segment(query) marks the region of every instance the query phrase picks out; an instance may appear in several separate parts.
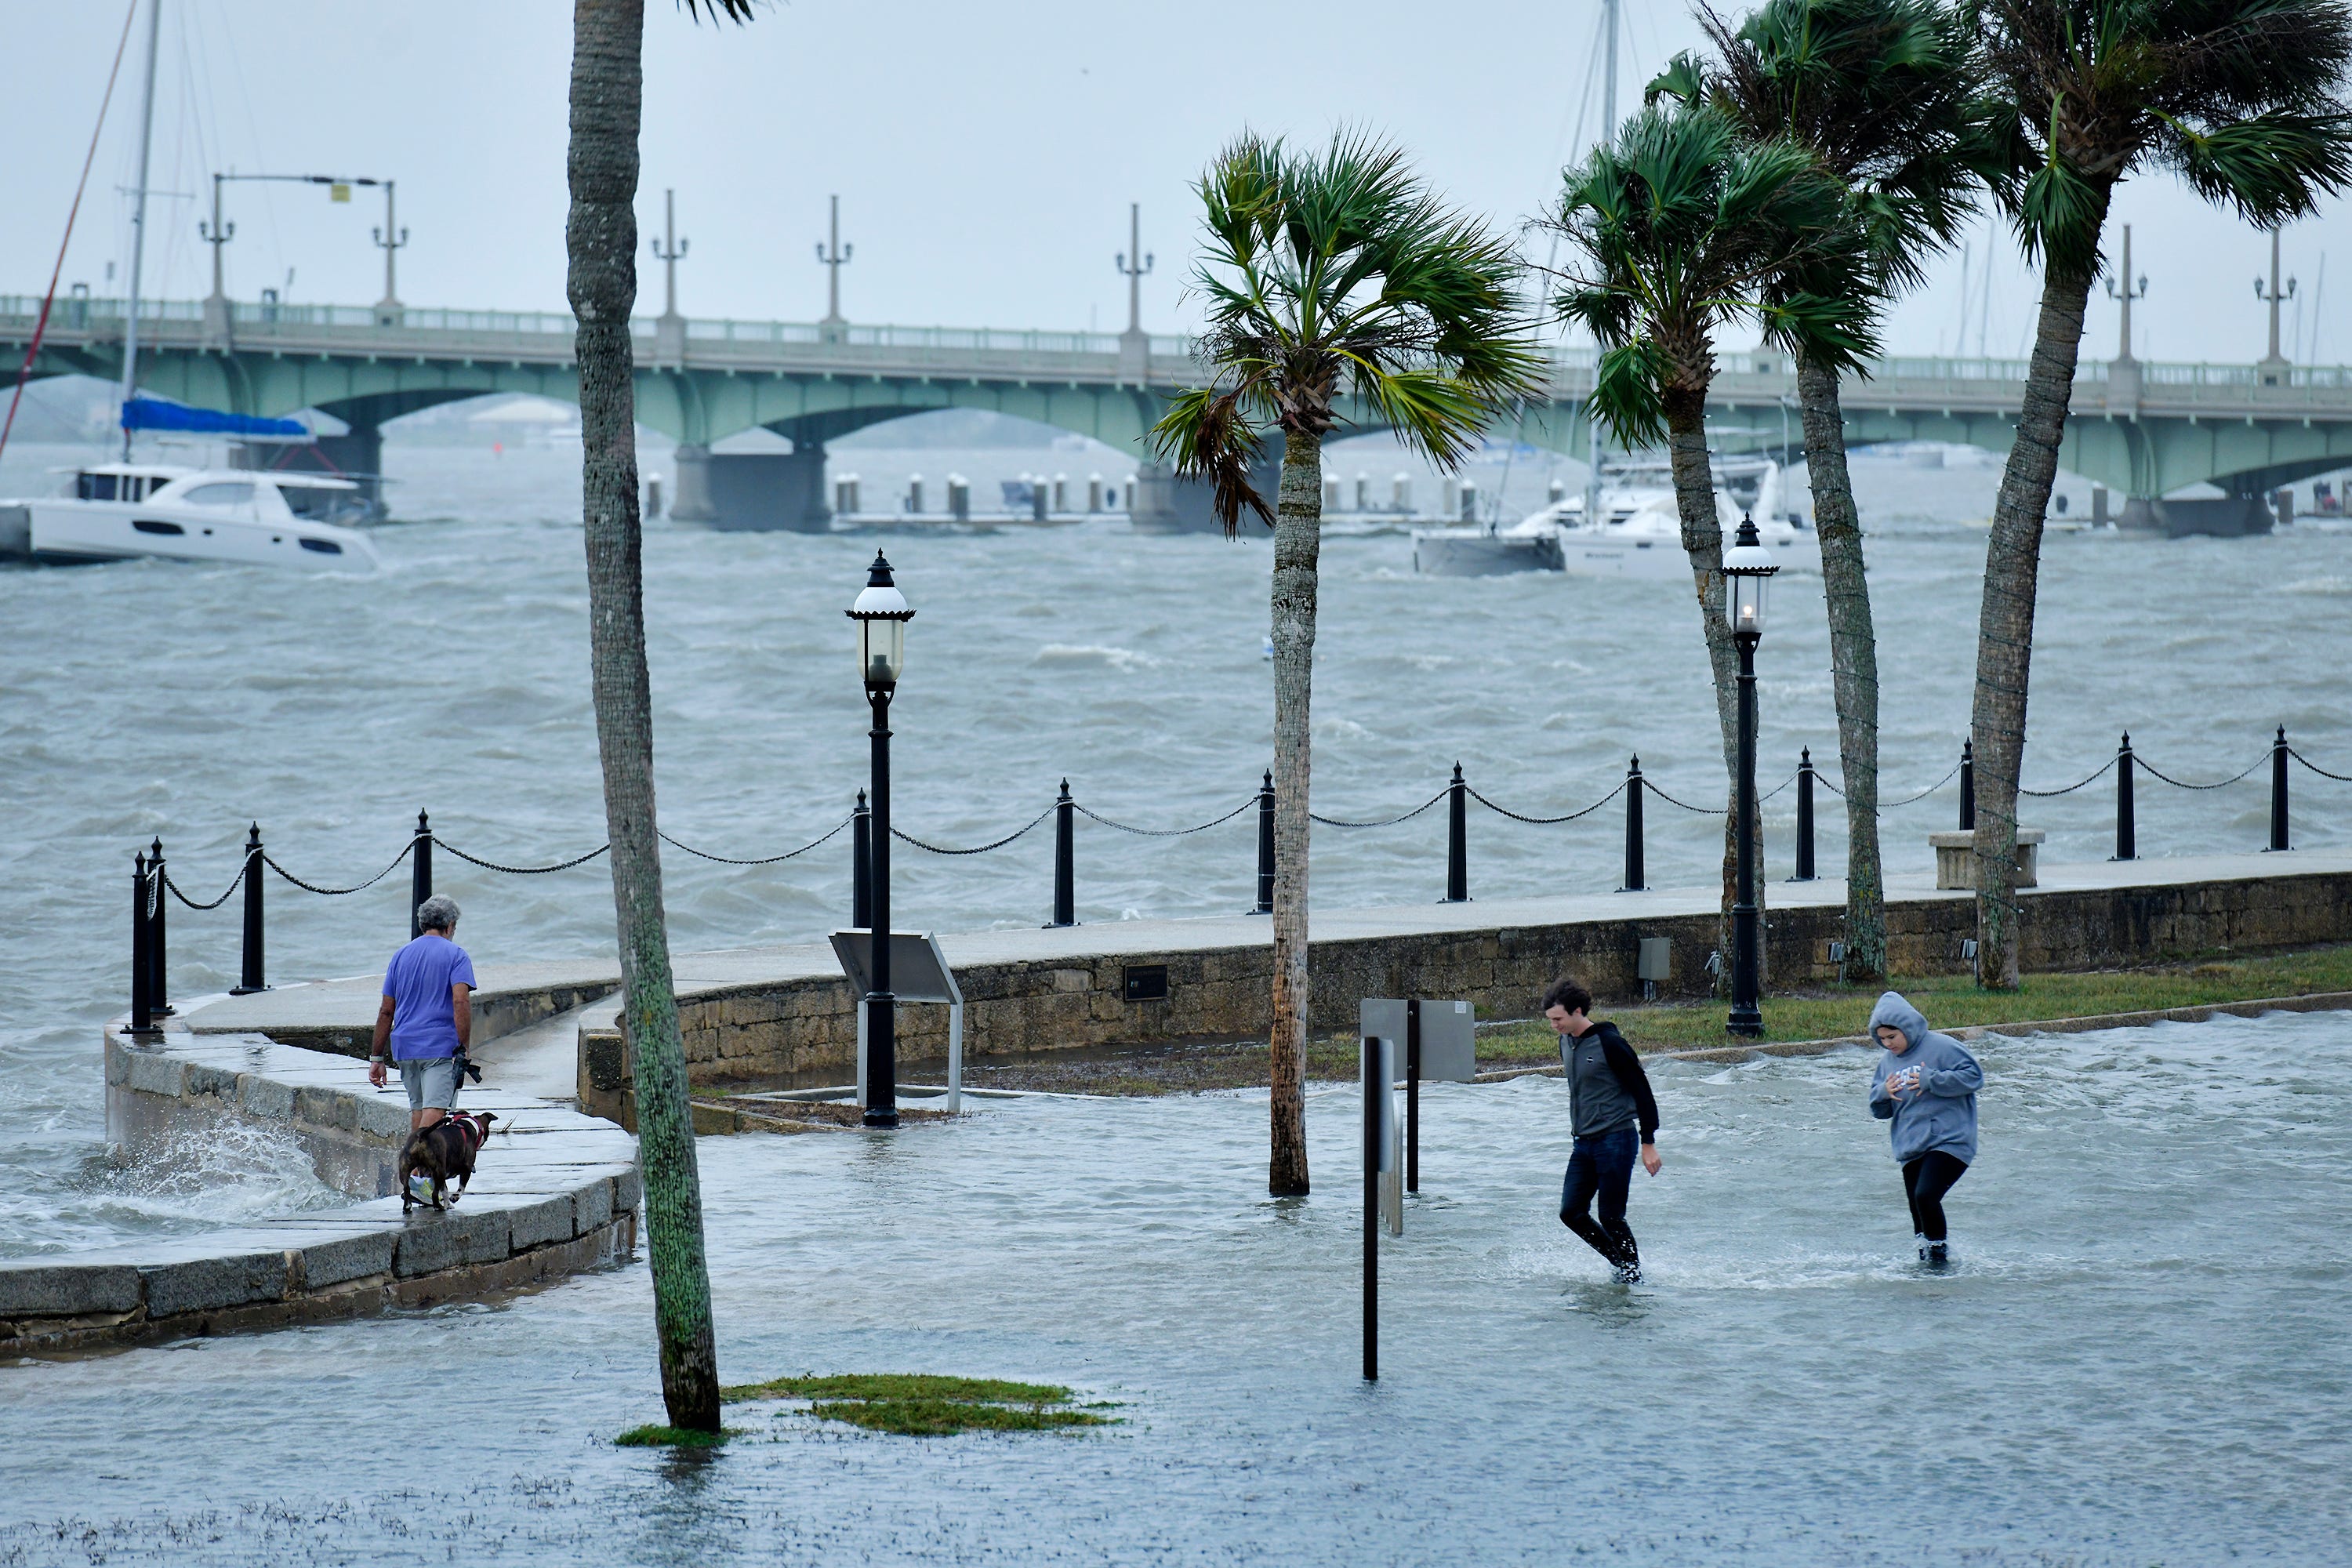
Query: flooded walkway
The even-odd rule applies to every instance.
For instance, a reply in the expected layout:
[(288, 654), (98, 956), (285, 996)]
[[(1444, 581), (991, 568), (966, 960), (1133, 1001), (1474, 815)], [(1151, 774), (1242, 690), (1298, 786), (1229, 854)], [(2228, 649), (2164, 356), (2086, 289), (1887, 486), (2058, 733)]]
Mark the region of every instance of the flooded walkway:
[(730, 1412), (742, 1435), (709, 1458), (611, 1447), (612, 1435), (660, 1413), (644, 1263), (499, 1302), (9, 1370), (12, 1415), (0, 1451), (0, 1562), (364, 1564), (443, 1555), (490, 1563), (1115, 1562), (1769, 1564), (2335, 1563), (2352, 1518), (2340, 1308), (2352, 1280), (2352, 1195), (2320, 1174), (2352, 1161), (2347, 1020), (2311, 1015), (1984, 1043), (1983, 1155), (1948, 1200), (1959, 1264), (1944, 1278), (1920, 1273), (1862, 1053), (1658, 1068), (1665, 1172), (1633, 1194), (1649, 1282), (1624, 1289), (1552, 1217), (1567, 1142), (1565, 1090), (1549, 1079), (1425, 1090), (1423, 1184), (1401, 1238), (1383, 1242), (1382, 1381), (1357, 1377), (1353, 1090), (1316, 1090), (1307, 1106), (1316, 1194), (1297, 1203), (1265, 1199), (1264, 1096), (993, 1102), (961, 1123), (877, 1137), (705, 1140), (700, 1147), (723, 1376), (731, 1383), (805, 1371), (926, 1371), (1058, 1382), (1118, 1403), (1122, 1425), (1093, 1434), (894, 1439), (751, 1406)]

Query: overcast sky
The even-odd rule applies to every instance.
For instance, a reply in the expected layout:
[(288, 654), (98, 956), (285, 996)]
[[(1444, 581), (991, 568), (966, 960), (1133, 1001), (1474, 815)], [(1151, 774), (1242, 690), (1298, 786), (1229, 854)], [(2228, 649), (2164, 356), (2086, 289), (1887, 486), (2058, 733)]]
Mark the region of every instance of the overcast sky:
[[(745, 26), (693, 25), (671, 0), (647, 0), (641, 226), (658, 233), (664, 187), (677, 191), (681, 306), (689, 315), (809, 321), (823, 313), (825, 197), (843, 197), (844, 312), (864, 321), (1112, 330), (1125, 324), (1126, 294), (1112, 257), (1127, 246), (1127, 204), (1143, 203), (1146, 327), (1179, 331), (1194, 319), (1180, 292), (1196, 220), (1187, 182), (1243, 126), (1318, 140), (1345, 121), (1393, 136), (1454, 201), (1515, 226), (1549, 201), (1577, 143), (1601, 0), (1503, 0), (1452, 8), (1393, 0), (1199, 0), (1147, 5), (1129, 0), (790, 0)], [(196, 229), (214, 169), (388, 176), (399, 181), (400, 296), (411, 305), (558, 310), (563, 307), (564, 151), (571, 7), (555, 0), (164, 0), (152, 184), (152, 211), (147, 291), (189, 300), (207, 292), (209, 262)], [(42, 5), (9, 5), (0, 115), (8, 222), (0, 226), (0, 292), (35, 292), (47, 282), (127, 0)], [(2135, 225), (2135, 268), (2150, 280), (2134, 345), (2144, 358), (2247, 362), (2263, 352), (2266, 316), (2251, 283), (2267, 266), (2267, 239), (2158, 175), (2125, 186), (2114, 222)], [(289, 299), (366, 304), (382, 294), (381, 194), (362, 190), (344, 207), (308, 186), (230, 186), (229, 292), (244, 299), (292, 278)], [(107, 264), (127, 258), (143, 15), (110, 112), (64, 278), (108, 293)], [(2321, 290), (2322, 255), (2352, 274), (2352, 228), (2341, 203), (2286, 234), (2289, 353), (2324, 362), (2352, 358), (2352, 337), (2328, 330), (2320, 307), (2352, 299), (2351, 274)], [(1987, 312), (1982, 228), (1969, 264), (1967, 350), (2019, 354), (2031, 325), (2034, 284), (2005, 238), (1995, 254)], [(1890, 323), (1895, 353), (1954, 352), (1964, 312), (1957, 253)], [(1627, 5), (1620, 104), (1696, 32), (1682, 5)], [(2093, 309), (2086, 352), (2114, 353), (2116, 310), (2102, 296)], [(642, 258), (640, 309), (660, 309), (660, 267)]]

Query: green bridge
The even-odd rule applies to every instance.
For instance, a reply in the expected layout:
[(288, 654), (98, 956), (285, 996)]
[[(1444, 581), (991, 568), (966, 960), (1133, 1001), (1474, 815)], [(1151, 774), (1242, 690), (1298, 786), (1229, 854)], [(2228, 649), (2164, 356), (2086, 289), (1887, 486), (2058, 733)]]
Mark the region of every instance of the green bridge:
[[(1135, 454), (1141, 481), (1132, 505), (1168, 522), (1206, 519), (1203, 498), (1149, 463), (1143, 436), (1172, 394), (1198, 375), (1188, 339), (1150, 335), (703, 320), (667, 314), (636, 322), (638, 419), (680, 442), (673, 515), (740, 527), (824, 527), (825, 442), (866, 426), (938, 408), (982, 408), (1078, 433)], [(377, 472), (384, 423), (440, 404), (497, 393), (577, 398), (570, 314), (249, 303), (217, 300), (142, 302), (141, 387), (195, 405), (269, 416), (315, 408), (347, 425), (334, 460), (350, 471)], [(2352, 368), (2159, 363), (2126, 359), (2085, 363), (2077, 377), (2063, 461), (2066, 468), (2138, 502), (2206, 480), (2232, 496), (2253, 499), (2296, 479), (2352, 465)], [(1850, 441), (1937, 440), (2007, 450), (2027, 368), (2022, 361), (1889, 357), (1845, 388)], [(1712, 403), (1719, 450), (1790, 450), (1797, 429), (1793, 366), (1769, 351), (1723, 355)], [(58, 300), (32, 369), (36, 376), (78, 374), (118, 379), (124, 332), (121, 302), (76, 297)], [(1547, 399), (1526, 409), (1518, 437), (1538, 447), (1581, 458), (1588, 435), (1577, 404), (1591, 385), (1591, 352), (1555, 351)], [(33, 338), (39, 300), (0, 296), (0, 351), (20, 360)], [(712, 456), (711, 443), (758, 426), (790, 439), (790, 455)]]

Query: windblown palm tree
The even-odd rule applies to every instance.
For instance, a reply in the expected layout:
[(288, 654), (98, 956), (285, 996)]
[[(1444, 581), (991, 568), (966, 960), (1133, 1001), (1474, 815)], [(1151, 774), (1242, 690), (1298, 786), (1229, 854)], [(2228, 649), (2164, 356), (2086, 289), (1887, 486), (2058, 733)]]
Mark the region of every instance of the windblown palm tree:
[[(1723, 540), (1705, 427), (1717, 333), (1728, 323), (1755, 323), (1772, 342), (1836, 369), (1853, 365), (1875, 351), (1871, 299), (1846, 237), (1843, 191), (1805, 146), (1787, 140), (1753, 141), (1713, 104), (1657, 96), (1580, 167), (1569, 170), (1559, 206), (1549, 222), (1581, 259), (1555, 301), (1559, 316), (1590, 331), (1602, 348), (1589, 411), (1630, 446), (1668, 445), (1684, 548), (1691, 569), (1716, 689), (1727, 778), (1737, 767), (1736, 652), (1724, 613)], [(1727, 922), (1736, 877), (1736, 826), (1727, 817), (1722, 915)], [(1818, 290), (1785, 287), (1795, 275), (1817, 281)]]
[[(1340, 420), (1346, 395), (1442, 469), (1455, 466), (1496, 413), (1538, 389), (1541, 366), (1514, 291), (1521, 269), (1510, 245), (1482, 224), (1443, 205), (1411, 172), (1399, 151), (1343, 131), (1318, 155), (1245, 133), (1218, 156), (1200, 181), (1207, 248), (1195, 279), (1209, 317), (1199, 353), (1212, 381), (1178, 395), (1153, 430), (1154, 442), (1181, 474), (1211, 479), (1218, 514), (1231, 536), (1245, 507), (1274, 526), (1271, 627), (1275, 654), (1276, 861), (1269, 1190), (1279, 1196), (1309, 1191), (1303, 1116), (1307, 955), (1311, 659), (1316, 632), (1323, 440)], [(1270, 512), (1249, 477), (1267, 429), (1279, 429), (1284, 444), (1276, 510)]]
[[(635, 200), (642, 100), (643, 0), (575, 0), (569, 156), (568, 294), (577, 322), (575, 348), (583, 436), (583, 525), (590, 593), (592, 692), (597, 725), (624, 996), (623, 1026), (631, 1057), (664, 1395), (672, 1426), (717, 1432), (720, 1408), (691, 1110), (667, 934), (653, 782), (651, 708), (645, 638), (631, 319), (635, 294)], [(689, 15), (749, 19), (751, 0), (679, 0)]]
[[(1769, 0), (1736, 29), (1704, 7), (1699, 16), (1717, 49), (1712, 63), (1683, 57), (1652, 87), (1691, 102), (1705, 98), (1752, 141), (1796, 142), (1843, 189), (1849, 244), (1825, 273), (1815, 257), (1798, 254), (1787, 273), (1767, 281), (1767, 294), (1783, 298), (1866, 286), (1880, 303), (1922, 281), (1924, 259), (1949, 243), (1967, 216), (1990, 149), (1981, 129), (1973, 32), (1965, 12), (1939, 0)], [(1799, 397), (1827, 606), (1849, 844), (1843, 981), (1873, 985), (1886, 978), (1886, 936), (1878, 826), (1878, 671), (1862, 538), (1846, 462), (1838, 363), (1800, 344), (1796, 357)]]
[(2205, 197), (2263, 228), (2312, 212), (2320, 195), (2341, 191), (2352, 178), (2352, 125), (2342, 93), (2352, 52), (2352, 19), (2339, 0), (1981, 0), (1985, 43), (1993, 83), (2015, 115), (2016, 178), (2000, 191), (2027, 251), (2043, 264), (2044, 288), (2016, 434), (2000, 484), (1987, 554), (1971, 725), (1976, 761), (1979, 978), (1985, 986), (2015, 989), (2020, 974), (2016, 804), (2022, 754), (2041, 542), (2077, 363), (2086, 296), (2101, 268), (2100, 238), (2115, 185), (2140, 167), (2168, 169)]

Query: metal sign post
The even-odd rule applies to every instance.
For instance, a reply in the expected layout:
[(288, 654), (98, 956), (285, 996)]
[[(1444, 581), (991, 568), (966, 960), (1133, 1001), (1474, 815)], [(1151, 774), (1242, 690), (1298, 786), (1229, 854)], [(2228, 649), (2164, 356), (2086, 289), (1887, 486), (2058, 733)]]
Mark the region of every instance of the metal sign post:
[[(1396, 1153), (1398, 1130), (1392, 1100), (1399, 1042), (1406, 1030), (1406, 1005), (1397, 1000), (1364, 999), (1360, 1005), (1360, 1077), (1363, 1102), (1362, 1148), (1364, 1181), (1362, 1309), (1362, 1376), (1369, 1381), (1377, 1380), (1378, 1248), (1384, 1194), (1399, 1173)], [(1391, 1216), (1401, 1222), (1401, 1194)]]
[[(892, 994), (898, 1003), (944, 1004), (949, 1007), (949, 1078), (945, 1108), (951, 1113), (961, 1110), (964, 998), (934, 934), (895, 931), (890, 933), (888, 954)], [(829, 937), (854, 994), (861, 998), (871, 989), (872, 942), (870, 931), (835, 931)], [(866, 1008), (857, 1007), (856, 1102), (861, 1108), (868, 1104)]]

